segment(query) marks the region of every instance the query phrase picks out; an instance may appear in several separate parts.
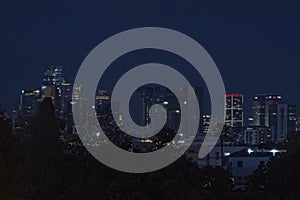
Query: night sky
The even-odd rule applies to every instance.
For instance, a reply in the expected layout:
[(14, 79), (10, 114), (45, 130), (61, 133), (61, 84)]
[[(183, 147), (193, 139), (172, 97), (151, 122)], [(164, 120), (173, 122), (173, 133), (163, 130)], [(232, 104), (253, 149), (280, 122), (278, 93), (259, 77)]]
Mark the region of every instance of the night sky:
[[(9, 1), (0, 3), (0, 48), (1, 56), (0, 103), (9, 112), (17, 106), (20, 90), (28, 88), (37, 88), (41, 85), (43, 71), (45, 66), (56, 65), (65, 65), (67, 80), (72, 82), (81, 63), (89, 52), (102, 41), (110, 36), (122, 31), (133, 28), (149, 26), (155, 26), (169, 28), (185, 33), (199, 42), (209, 53), (219, 68), (224, 80), (227, 92), (245, 93), (245, 105), (250, 104), (253, 93), (267, 93), (271, 92), (282, 93), (288, 103), (297, 105), (299, 114), (300, 106), (299, 78), (300, 70), (299, 50), (300, 44), (300, 4), (287, 3), (283, 1), (256, 1), (260, 3), (243, 4), (244, 1), (221, 1), (217, 2), (196, 0), (192, 1), (137, 1), (112, 0), (108, 1), (93, 1), (77, 3), (72, 1), (57, 1), (59, 3), (35, 1)], [(246, 111), (249, 115), (249, 106)]]

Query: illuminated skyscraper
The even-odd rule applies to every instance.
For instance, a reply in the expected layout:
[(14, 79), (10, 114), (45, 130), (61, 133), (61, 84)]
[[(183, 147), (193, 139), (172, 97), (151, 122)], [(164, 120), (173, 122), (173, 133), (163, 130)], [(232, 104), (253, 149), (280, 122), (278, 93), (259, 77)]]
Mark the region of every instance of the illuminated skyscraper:
[(50, 67), (45, 69), (43, 81), (42, 85), (46, 86), (49, 85), (56, 85), (56, 86), (61, 84), (65, 82), (64, 71), (64, 70), (63, 66), (50, 66)]
[(58, 87), (59, 93), (58, 97), (59, 105), (58, 103), (59, 109), (58, 107), (59, 112), (59, 116), (66, 121), (69, 116), (71, 111), (72, 91), (73, 87), (72, 86), (70, 83), (63, 83)]
[(296, 131), (296, 120), (297, 122), (296, 106), (294, 105), (288, 105), (288, 112), (287, 110), (288, 114), (288, 133), (290, 133)]
[(100, 116), (104, 114), (107, 114), (109, 112), (110, 108), (110, 99), (106, 90), (99, 90), (98, 94), (96, 96), (95, 108), (98, 116)]
[(158, 86), (143, 86), (142, 88), (141, 86), (133, 96), (133, 104), (136, 106), (131, 106), (133, 109), (134, 116), (137, 123), (142, 126), (145, 126), (149, 124), (151, 120), (149, 116), (149, 110), (152, 105), (157, 104), (161, 104), (166, 108), (169, 104), (169, 103), (166, 99), (167, 92), (165, 88)]
[(66, 82), (64, 74), (64, 67), (62, 66), (51, 66), (47, 68), (46, 67), (44, 74), (41, 88), (42, 94), (42, 98), (41, 96), (42, 101), (45, 97), (49, 97), (52, 99), (52, 103), (55, 107), (56, 116), (65, 123), (66, 127), (66, 130), (71, 130), (73, 125), (72, 106), (72, 99), (73, 87), (70, 83)]
[(269, 111), (269, 116), (268, 120), (269, 126), (271, 129), (273, 137), (273, 141), (276, 143), (280, 143), (285, 141), (287, 139), (288, 129), (288, 105), (286, 104), (271, 104), (268, 109)]
[[(181, 110), (178, 100), (175, 95), (175, 94), (166, 88), (159, 86), (153, 87), (149, 86), (140, 87), (137, 91), (133, 96), (134, 111), (135, 115), (135, 119), (139, 125), (143, 125), (144, 126), (150, 123), (149, 112), (150, 107), (155, 104), (160, 104), (166, 109), (167, 113), (167, 126), (172, 129), (177, 130), (179, 126), (181, 119)], [(199, 119), (199, 125), (198, 132), (203, 132), (203, 124), (204, 96), (204, 92), (203, 88), (199, 87), (195, 87), (193, 88), (183, 88), (177, 93), (184, 99), (190, 99), (192, 90), (193, 89), (196, 95), (199, 105), (200, 114)], [(193, 118), (194, 110), (186, 112), (191, 113), (189, 117)], [(188, 101), (184, 101), (183, 104), (188, 104)]]
[(206, 134), (208, 132), (210, 123), (211, 116), (209, 115), (203, 115), (203, 133)]
[(51, 66), (48, 68), (46, 68), (44, 73), (41, 90), (42, 92), (42, 99), (44, 99), (46, 97), (50, 97), (52, 100), (53, 105), (55, 106), (57, 115), (60, 115), (60, 106), (61, 100), (58, 98), (61, 96), (62, 88), (62, 84), (66, 83), (65, 82), (64, 74), (64, 70), (63, 66)]
[(20, 139), (25, 138), (29, 132), (30, 126), (30, 125), (33, 120), (37, 115), (40, 101), (40, 91), (36, 89), (26, 89), (28, 90), (23, 90), (21, 91), (20, 100), (17, 110), (14, 111), (14, 122), (13, 127), (14, 133), (20, 137)]
[(296, 128), (295, 126), (296, 130), (296, 131), (300, 131), (300, 117), (297, 117), (296, 122)]
[(272, 133), (271, 128), (263, 127), (248, 127), (243, 131), (242, 138), (242, 143), (248, 145), (258, 145), (272, 143)]
[(63, 66), (51, 66), (45, 70), (42, 85), (42, 99), (46, 97), (50, 97), (52, 100), (53, 105), (55, 106), (56, 112), (57, 115), (60, 119), (65, 120), (69, 117), (72, 95), (72, 88), (73, 88), (71, 84), (66, 82), (65, 79), (64, 74), (64, 70)]
[(258, 94), (254, 96), (254, 100), (252, 106), (252, 114), (253, 120), (251, 125), (256, 126), (264, 126), (269, 127), (269, 106), (275, 104), (279, 104), (283, 103), (282, 95), (278, 94)]
[(19, 115), (33, 117), (37, 115), (38, 114), (38, 110), (40, 95), (40, 90), (34, 89), (30, 89), (26, 90), (22, 90), (20, 97), (20, 102), (18, 107), (18, 111)]
[(261, 94), (256, 96), (255, 94), (252, 108), (252, 112), (253, 120), (252, 125), (257, 126), (263, 126), (271, 128), (272, 134), (272, 139), (274, 143), (279, 143), (284, 142), (287, 138), (288, 133), (296, 129), (296, 106), (286, 104), (283, 100), (282, 95), (278, 94)]
[(226, 113), (226, 117), (225, 122), (227, 126), (234, 127), (243, 127), (244, 124), (243, 123), (244, 118), (243, 113), (243, 94), (226, 94), (226, 109), (225, 107)]

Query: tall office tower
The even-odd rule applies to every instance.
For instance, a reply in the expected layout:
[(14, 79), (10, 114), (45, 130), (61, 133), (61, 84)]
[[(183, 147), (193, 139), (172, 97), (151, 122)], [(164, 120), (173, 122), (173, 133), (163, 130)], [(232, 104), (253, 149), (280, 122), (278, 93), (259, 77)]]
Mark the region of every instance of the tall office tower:
[(287, 138), (288, 130), (288, 105), (286, 104), (273, 104), (269, 106), (269, 126), (271, 129), (273, 137), (273, 142), (278, 143), (284, 142)]
[(203, 115), (203, 133), (206, 134), (207, 133), (209, 129), (210, 121), (211, 116), (209, 115)]
[(44, 73), (44, 76), (42, 85), (46, 85), (44, 86), (51, 85), (56, 85), (56, 86), (61, 84), (65, 82), (64, 71), (64, 70), (63, 66), (50, 66), (48, 69), (47, 67)]
[(165, 108), (168, 103), (165, 100), (165, 96), (166, 92), (165, 88), (164, 88), (160, 86), (144, 86), (139, 88), (132, 98), (133, 102), (133, 106), (131, 106), (133, 112), (131, 113), (134, 113), (133, 117), (138, 124), (142, 126), (144, 126), (148, 125), (151, 121), (150, 117), (149, 116), (149, 110), (152, 105), (156, 104), (160, 104), (164, 106)]
[(258, 95), (255, 95), (252, 109), (253, 121), (252, 125), (270, 127), (272, 131), (272, 139), (274, 143), (279, 143), (284, 142), (287, 138), (287, 134), (292, 131), (296, 130), (296, 106), (292, 105), (285, 104), (281, 95), (277, 94), (262, 94)]
[(97, 116), (102, 116), (106, 114), (109, 114), (110, 106), (110, 99), (106, 90), (101, 90), (103, 89), (99, 90), (96, 96), (95, 108), (97, 113)]
[(20, 139), (22, 139), (26, 137), (29, 132), (29, 126), (38, 113), (38, 109), (40, 101), (40, 91), (35, 89), (30, 89), (28, 90), (22, 90), (20, 97), (20, 100), (19, 105), (16, 111), (14, 111), (14, 123), (13, 127), (14, 133), (20, 137)]
[[(134, 108), (133, 110), (135, 114), (134, 119), (140, 125), (145, 125), (149, 124), (151, 120), (149, 116), (149, 108), (154, 104), (160, 104), (166, 109), (167, 113), (167, 126), (172, 129), (177, 130), (179, 126), (181, 119), (181, 109), (185, 108), (180, 108), (178, 100), (174, 93), (167, 89), (163, 87), (159, 86), (153, 87), (149, 86), (139, 87), (138, 92), (133, 95), (133, 100)], [(176, 93), (184, 99), (183, 105), (188, 104), (188, 99), (191, 99), (192, 90), (194, 91), (198, 100), (200, 113), (199, 119), (199, 125), (198, 132), (203, 132), (203, 113), (204, 107), (203, 88), (199, 87), (193, 88), (183, 88)], [(194, 109), (186, 112), (191, 113), (190, 117), (193, 117)]]
[[(64, 66), (51, 66), (46, 68), (44, 74), (41, 89), (42, 93), (41, 100), (42, 100), (46, 97), (52, 98), (52, 104), (54, 105), (55, 109), (56, 116), (66, 125), (64, 131), (65, 132), (73, 132), (74, 124), (72, 112), (72, 104), (77, 102), (72, 102), (73, 87), (70, 83), (66, 82), (64, 74)], [(74, 90), (76, 91), (81, 89), (81, 86), (74, 86)]]
[(163, 101), (164, 106), (167, 110), (167, 123), (170, 128), (176, 131), (179, 127), (180, 121), (181, 120), (180, 107), (178, 100), (174, 93), (167, 89), (166, 92), (166, 96), (164, 102)]
[(226, 115), (225, 124), (228, 126), (232, 127), (236, 127), (240, 128), (244, 126), (243, 122), (244, 118), (243, 113), (243, 94), (226, 94), (226, 105), (225, 111), (226, 109)]
[(58, 88), (58, 98), (59, 104), (58, 102), (59, 108), (58, 107), (59, 112), (59, 117), (64, 120), (68, 120), (71, 114), (71, 110), (72, 92), (73, 86), (69, 83), (62, 83)]
[(294, 105), (288, 105), (288, 112), (287, 110), (288, 114), (288, 133), (290, 133), (296, 131), (296, 123), (297, 119), (296, 110), (296, 106)]
[(203, 133), (204, 131), (203, 123), (204, 107), (204, 88), (202, 87), (194, 87), (195, 93), (197, 97), (199, 105), (200, 114), (199, 121), (198, 133)]
[(40, 90), (32, 89), (28, 89), (30, 90), (22, 90), (22, 92), (20, 96), (20, 102), (18, 108), (18, 113), (19, 115), (33, 117), (37, 115), (38, 114), (38, 110), (40, 95)]
[(283, 95), (277, 94), (258, 94), (254, 96), (254, 100), (252, 106), (252, 114), (253, 120), (251, 125), (254, 126), (264, 126), (269, 127), (269, 106), (275, 104), (279, 104), (283, 103), (282, 96)]
[(267, 144), (272, 142), (272, 135), (271, 128), (263, 127), (248, 127), (243, 131), (242, 143), (248, 145), (256, 145)]
[(56, 109), (56, 112), (59, 116), (60, 111), (59, 110), (60, 103), (59, 96), (61, 96), (61, 85), (65, 83), (64, 72), (63, 66), (51, 66), (48, 68), (46, 68), (44, 74), (42, 84), (42, 99), (44, 99), (46, 97), (50, 97), (52, 100), (52, 102)]
[[(192, 97), (192, 92), (194, 91), (197, 98), (200, 114), (197, 134), (203, 133), (204, 129), (203, 123), (204, 103), (204, 89), (201, 87), (195, 87), (191, 88), (183, 88), (177, 93), (182, 99), (186, 99), (182, 102), (184, 106), (185, 105), (189, 103), (188, 100), (193, 101), (195, 100)], [(175, 127), (177, 128), (181, 121), (180, 109), (184, 109), (184, 107), (180, 108), (178, 100), (175, 95), (168, 90), (167, 91), (167, 96), (166, 101), (169, 102), (168, 105), (169, 114), (168, 115), (168, 123), (170, 127)], [(195, 111), (194, 109), (192, 110), (188, 110), (189, 115), (190, 119), (185, 119), (188, 120), (194, 120)]]
[[(189, 102), (187, 101), (195, 101), (192, 97), (192, 91), (194, 90), (195, 93), (198, 101), (198, 103), (200, 114), (199, 118), (198, 129), (197, 134), (203, 133), (203, 122), (204, 104), (204, 89), (201, 87), (195, 87), (191, 88), (183, 88), (183, 92), (184, 90), (186, 92), (185, 96), (188, 100), (183, 102), (183, 104), (188, 104)], [(190, 111), (189, 109), (188, 111), (190, 118), (189, 120), (193, 120), (194, 117), (192, 116), (196, 114), (194, 109), (192, 107)], [(188, 125), (188, 122), (187, 123)]]
[(67, 120), (70, 115), (70, 104), (72, 97), (72, 86), (71, 84), (66, 82), (65, 79), (64, 74), (64, 70), (63, 66), (51, 66), (45, 70), (43, 79), (42, 84), (42, 100), (46, 97), (50, 97), (52, 100), (52, 102), (55, 107), (57, 116), (61, 119), (63, 120)]
[(300, 131), (300, 117), (297, 117), (296, 124), (296, 128), (295, 126), (296, 130), (296, 131)]

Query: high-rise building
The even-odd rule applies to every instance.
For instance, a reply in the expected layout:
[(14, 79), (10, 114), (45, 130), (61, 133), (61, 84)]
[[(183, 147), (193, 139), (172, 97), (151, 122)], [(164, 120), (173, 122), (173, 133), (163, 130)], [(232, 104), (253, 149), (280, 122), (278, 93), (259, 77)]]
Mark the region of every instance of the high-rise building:
[[(159, 86), (143, 86), (138, 89), (137, 93), (134, 94), (132, 100), (133, 100), (135, 117), (133, 116), (138, 124), (144, 126), (150, 123), (149, 110), (152, 105), (156, 104), (160, 104), (166, 109), (167, 113), (167, 126), (172, 129), (177, 130), (182, 119), (180, 114), (181, 110), (180, 106), (177, 98), (174, 93), (166, 88)], [(199, 125), (198, 132), (203, 132), (203, 118), (204, 102), (203, 98), (204, 94), (203, 88), (199, 87), (192, 88), (183, 88), (179, 91), (177, 95), (181, 95), (182, 99), (186, 99), (182, 104), (186, 104), (190, 103), (187, 100), (190, 99), (192, 90), (195, 92), (199, 105), (200, 114), (199, 119)], [(194, 110), (186, 111), (192, 114), (190, 116), (192, 119)]]
[(18, 108), (18, 114), (24, 116), (28, 116), (33, 117), (37, 115), (38, 114), (38, 110), (40, 95), (40, 90), (34, 89), (28, 89), (26, 90), (22, 90), (20, 97), (20, 100)]
[(244, 122), (243, 109), (243, 94), (226, 94), (226, 103), (225, 107), (226, 113), (225, 123), (227, 126), (234, 127), (243, 127), (244, 125), (243, 120)]
[(283, 100), (282, 95), (278, 94), (261, 94), (259, 95), (255, 95), (254, 98), (252, 109), (253, 122), (252, 125), (257, 126), (263, 126), (271, 128), (272, 132), (272, 139), (274, 143), (279, 143), (284, 142), (287, 138), (287, 134), (292, 131), (296, 130), (296, 106), (286, 104)]
[(29, 132), (31, 123), (38, 113), (38, 109), (40, 101), (40, 91), (36, 89), (28, 89), (26, 90), (22, 90), (20, 97), (20, 101), (17, 110), (14, 111), (14, 120), (13, 127), (14, 133), (20, 137), (20, 139), (25, 138)]
[(55, 107), (57, 116), (62, 120), (66, 120), (70, 117), (71, 103), (72, 98), (73, 86), (65, 81), (64, 72), (64, 67), (62, 66), (49, 66), (51, 67), (45, 69), (44, 75), (42, 83), (42, 99), (46, 97), (50, 97), (52, 100), (52, 102)]
[(243, 144), (248, 145), (258, 145), (272, 143), (272, 135), (271, 128), (265, 127), (248, 127), (244, 130), (242, 140)]
[(203, 115), (203, 132), (204, 134), (208, 133), (210, 122), (211, 116), (209, 115)]
[(59, 117), (64, 120), (66, 120), (70, 117), (71, 111), (72, 92), (73, 87), (72, 86), (70, 83), (62, 83), (58, 88), (59, 92), (58, 99), (59, 104), (58, 102), (59, 109), (58, 107), (59, 113)]
[(286, 104), (273, 104), (269, 106), (269, 126), (271, 129), (273, 137), (273, 142), (277, 143), (281, 143), (285, 141), (287, 139), (288, 129), (288, 113), (287, 109), (288, 105)]
[(296, 124), (296, 131), (300, 131), (300, 117), (297, 117)]
[(70, 83), (66, 82), (64, 74), (64, 67), (62, 66), (51, 66), (47, 68), (46, 67), (44, 74), (41, 88), (42, 94), (41, 98), (42, 100), (47, 97), (50, 97), (55, 108), (55, 112), (57, 117), (64, 122), (66, 126), (65, 130), (71, 132), (71, 129), (73, 129), (74, 121), (73, 123), (72, 108), (72, 99), (73, 87)]
[(108, 95), (108, 92), (106, 90), (102, 90), (101, 88), (96, 96), (96, 100), (95, 107), (98, 117), (100, 115), (107, 114), (109, 112), (110, 108), (110, 99)]
[[(194, 88), (188, 87), (190, 88), (182, 88), (182, 90), (178, 92), (182, 99), (186, 99), (183, 101), (183, 105), (185, 105), (191, 103), (188, 101), (195, 101), (195, 100), (192, 95), (192, 92), (195, 92), (196, 98), (197, 96), (198, 103), (199, 109), (200, 114), (199, 118), (198, 129), (197, 134), (203, 133), (203, 120), (204, 98), (204, 92), (203, 88), (199, 87), (192, 87)], [(181, 118), (181, 123), (184, 119), (185, 120), (185, 124), (189, 124), (190, 122), (195, 120), (195, 115), (198, 113), (195, 113), (195, 108), (193, 108), (182, 106), (184, 107), (180, 109), (185, 109), (190, 108), (190, 110), (185, 110), (188, 114), (188, 118), (186, 119)], [(184, 127), (185, 130), (189, 130), (189, 128), (193, 128), (188, 125), (185, 129)]]
[(194, 87), (195, 93), (197, 97), (199, 105), (199, 109), (200, 113), (199, 122), (198, 133), (203, 133), (204, 131), (203, 123), (204, 107), (204, 88), (202, 87)]
[(148, 125), (150, 123), (149, 110), (152, 105), (157, 104), (161, 104), (165, 107), (167, 104), (164, 98), (166, 92), (165, 88), (159, 86), (153, 87), (155, 86), (143, 86), (138, 89), (137, 93), (133, 94), (133, 101), (134, 105), (136, 105), (133, 111), (136, 114), (133, 116), (135, 120), (139, 125), (144, 126)]
[(62, 103), (60, 98), (62, 94), (61, 93), (63, 89), (62, 86), (65, 82), (64, 74), (64, 70), (63, 66), (49, 66), (51, 67), (45, 69), (41, 90), (42, 92), (42, 100), (46, 97), (50, 97), (52, 100), (53, 105), (54, 105), (56, 110), (56, 114), (60, 117), (61, 117), (61, 106), (60, 104)]
[(254, 100), (252, 106), (252, 116), (253, 120), (251, 125), (254, 126), (264, 126), (269, 127), (269, 107), (270, 105), (283, 103), (282, 96), (283, 95), (277, 94), (256, 94), (258, 95), (254, 95)]
[(297, 122), (296, 106), (294, 105), (288, 105), (288, 133), (290, 133), (296, 131), (296, 120)]
[(65, 82), (64, 71), (64, 70), (63, 66), (50, 66), (50, 67), (45, 69), (43, 80), (42, 86), (43, 85), (45, 86), (50, 85), (56, 85), (56, 86), (61, 84)]

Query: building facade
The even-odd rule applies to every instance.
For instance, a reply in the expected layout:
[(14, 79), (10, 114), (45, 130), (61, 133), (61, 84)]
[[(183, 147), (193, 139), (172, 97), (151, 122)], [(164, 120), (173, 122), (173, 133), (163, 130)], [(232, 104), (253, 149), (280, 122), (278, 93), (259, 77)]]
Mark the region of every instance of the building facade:
[(254, 146), (259, 146), (260, 145), (272, 143), (272, 133), (271, 128), (267, 127), (259, 127), (252, 126), (245, 128), (245, 129), (242, 133), (242, 137), (241, 137), (243, 145)]
[(29, 132), (30, 126), (33, 120), (38, 114), (41, 95), (41, 94), (40, 90), (36, 89), (26, 89), (22, 90), (20, 95), (19, 104), (17, 108), (14, 112), (13, 129), (14, 133), (21, 139), (25, 138)]
[(240, 128), (244, 126), (244, 122), (243, 105), (243, 94), (226, 94), (226, 105), (225, 109), (226, 113), (225, 124), (230, 127), (238, 127)]
[(287, 111), (288, 113), (288, 133), (290, 133), (296, 131), (296, 125), (297, 119), (296, 106), (294, 105), (288, 105)]
[[(181, 109), (185, 109), (185, 107), (181, 108), (180, 107), (178, 100), (175, 94), (166, 88), (159, 86), (144, 86), (139, 88), (135, 94), (133, 94), (132, 103), (135, 106), (132, 106), (132, 110), (134, 114), (133, 117), (137, 124), (141, 126), (145, 126), (151, 122), (149, 115), (149, 110), (152, 105), (156, 104), (160, 104), (166, 109), (167, 113), (167, 126), (172, 129), (176, 131), (178, 130), (181, 120)], [(199, 105), (199, 109), (200, 113), (199, 120), (198, 133), (203, 133), (203, 121), (204, 99), (204, 92), (203, 88), (199, 87), (195, 87), (193, 88), (183, 88), (179, 91), (177, 95), (180, 95), (182, 99), (186, 99), (182, 102), (184, 106), (189, 103), (188, 100), (192, 101), (191, 96), (192, 92), (195, 92)], [(192, 114), (189, 115), (190, 119), (183, 119), (188, 121), (194, 119), (195, 109), (186, 111)]]
[(256, 126), (264, 126), (269, 127), (269, 114), (270, 116), (269, 107), (270, 105), (279, 104), (283, 103), (283, 100), (282, 95), (278, 94), (256, 94), (255, 96), (254, 94), (254, 99), (252, 105), (252, 119), (253, 117), (252, 124), (249, 125)]
[(252, 126), (263, 126), (271, 128), (272, 134), (272, 141), (275, 143), (281, 143), (286, 141), (288, 133), (296, 130), (296, 106), (286, 104), (283, 100), (282, 95), (278, 94), (260, 94), (254, 96), (254, 99), (252, 107)]

